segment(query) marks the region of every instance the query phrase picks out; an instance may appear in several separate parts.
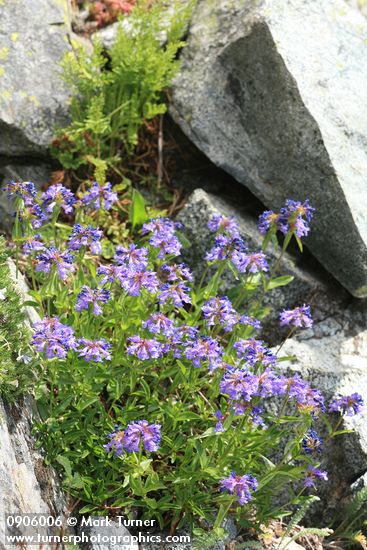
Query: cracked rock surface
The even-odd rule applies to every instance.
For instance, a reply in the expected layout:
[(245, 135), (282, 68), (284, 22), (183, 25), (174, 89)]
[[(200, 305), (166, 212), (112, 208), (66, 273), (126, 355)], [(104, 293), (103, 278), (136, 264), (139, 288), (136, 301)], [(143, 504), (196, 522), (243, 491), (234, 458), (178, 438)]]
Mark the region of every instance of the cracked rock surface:
[[(42, 454), (36, 448), (32, 430), (33, 424), (37, 416), (34, 409), (34, 402), (30, 396), (10, 404), (6, 403), (0, 398), (0, 517), (4, 518), (5, 514), (30, 514), (41, 513), (55, 516), (63, 516), (67, 508), (67, 500), (60, 488), (59, 481), (53, 469), (45, 464)], [(19, 274), (18, 279), (15, 280), (15, 264), (11, 261), (9, 265), (15, 286), (23, 299), (27, 298), (27, 287), (23, 277)], [(29, 321), (35, 323), (39, 318), (34, 309), (27, 307), (26, 310)], [(4, 542), (5, 530), (5, 522), (0, 520), (0, 548)], [(51, 549), (51, 545), (42, 545), (45, 550)]]
[(1, 26), (0, 31), (0, 155), (15, 157), (27, 155), (46, 155), (56, 124), (64, 126), (67, 120), (68, 102), (68, 93), (60, 77), (61, 68), (59, 64), (64, 53), (70, 49), (67, 37), (68, 29), (68, 0), (4, 0), (0, 5)]

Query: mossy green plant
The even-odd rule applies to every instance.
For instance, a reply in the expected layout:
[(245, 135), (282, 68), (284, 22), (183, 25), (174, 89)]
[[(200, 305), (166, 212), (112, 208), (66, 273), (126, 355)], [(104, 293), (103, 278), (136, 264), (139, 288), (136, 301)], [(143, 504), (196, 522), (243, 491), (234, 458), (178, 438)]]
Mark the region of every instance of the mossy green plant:
[(9, 400), (22, 393), (26, 387), (29, 387), (31, 374), (27, 364), (27, 350), (29, 338), (29, 332), (25, 323), (25, 314), (22, 306), (21, 299), (17, 291), (9, 270), (8, 261), (9, 252), (6, 249), (5, 239), (0, 238), (0, 349), (0, 394)]
[(98, 171), (99, 180), (103, 179), (102, 172), (111, 169), (120, 174), (119, 169), (133, 152), (138, 141), (138, 132), (144, 122), (166, 112), (165, 90), (170, 86), (179, 66), (176, 54), (184, 44), (181, 39), (192, 9), (193, 1), (184, 6), (177, 0), (168, 9), (164, 1), (158, 0), (148, 7), (146, 1), (140, 0), (131, 13), (120, 25), (115, 42), (109, 51), (105, 52), (102, 43), (96, 39), (93, 43), (93, 49), (91, 53), (79, 44), (73, 43), (73, 51), (67, 53), (62, 62), (63, 76), (73, 95), (70, 109), (71, 122), (68, 127), (58, 130), (52, 149), (53, 153), (66, 169), (77, 169), (81, 166), (91, 167)]

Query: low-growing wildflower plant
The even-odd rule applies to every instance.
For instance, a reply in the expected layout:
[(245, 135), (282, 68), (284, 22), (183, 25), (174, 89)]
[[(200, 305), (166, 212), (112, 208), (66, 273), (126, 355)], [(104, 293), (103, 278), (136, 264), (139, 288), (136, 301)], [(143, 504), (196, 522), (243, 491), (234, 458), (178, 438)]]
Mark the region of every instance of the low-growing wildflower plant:
[[(157, 518), (161, 526), (193, 525), (201, 517), (218, 528), (226, 514), (233, 513), (242, 526), (256, 526), (288, 513), (287, 507), (277, 508), (273, 498), (288, 485), (293, 506), (306, 498), (304, 491), (327, 481), (327, 472), (321, 469), (324, 448), (338, 430), (341, 415), (359, 414), (364, 402), (358, 392), (348, 396), (333, 396), (331, 403), (298, 374), (290, 374), (279, 362), (279, 355), (258, 337), (264, 312), (260, 302), (265, 292), (291, 281), (291, 277), (276, 277), (279, 261), (273, 267), (265, 252), (279, 230), (284, 236), (280, 257), (294, 236), (302, 249), (301, 239), (307, 235), (314, 210), (309, 204), (288, 200), (280, 212), (264, 212), (258, 226), (265, 239), (262, 250), (250, 251), (235, 219), (215, 216), (208, 222), (214, 241), (205, 259), (215, 268), (213, 278), (196, 283), (189, 268), (178, 260), (183, 245), (179, 233), (181, 226), (171, 219), (159, 218), (145, 222), (137, 242), (116, 246), (112, 262), (102, 255), (104, 237), (98, 228), (86, 223), (85, 211), (108, 208), (117, 198), (108, 184), (101, 186), (95, 182), (79, 201), (59, 183), (39, 196), (30, 182), (9, 184), (8, 191), (17, 204), (14, 238), (19, 256), (22, 252), (33, 287), (33, 303), (43, 318), (34, 325), (32, 344), (36, 363), (42, 364), (35, 394), (43, 421), (36, 428), (48, 459), (64, 467), (67, 490), (84, 503), (82, 511), (121, 510), (128, 515), (134, 507), (145, 518)], [(280, 326), (288, 326), (292, 332), (313, 326), (309, 305), (280, 312)], [(228, 268), (240, 281), (234, 296), (221, 293), (221, 274)], [(69, 216), (74, 209), (77, 223), (71, 228), (57, 221), (60, 211)], [(30, 217), (23, 216), (26, 209), (33, 209)], [(325, 418), (339, 413), (339, 420)], [(318, 435), (328, 431), (325, 441)], [(276, 413), (270, 403), (279, 405)]]

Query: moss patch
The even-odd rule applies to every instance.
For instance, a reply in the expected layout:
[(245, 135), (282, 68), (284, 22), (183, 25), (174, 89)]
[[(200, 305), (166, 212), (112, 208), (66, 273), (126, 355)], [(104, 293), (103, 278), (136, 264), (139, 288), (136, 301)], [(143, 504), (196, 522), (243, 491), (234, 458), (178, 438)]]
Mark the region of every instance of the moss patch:
[(21, 300), (15, 289), (14, 284), (11, 278), (7, 262), (8, 255), (4, 239), (0, 237), (0, 391), (2, 395), (8, 398), (16, 396), (23, 392), (26, 387), (30, 385), (30, 374), (31, 370), (28, 364), (24, 363), (22, 357), (27, 351), (29, 339), (29, 332), (25, 325), (25, 315), (22, 307)]

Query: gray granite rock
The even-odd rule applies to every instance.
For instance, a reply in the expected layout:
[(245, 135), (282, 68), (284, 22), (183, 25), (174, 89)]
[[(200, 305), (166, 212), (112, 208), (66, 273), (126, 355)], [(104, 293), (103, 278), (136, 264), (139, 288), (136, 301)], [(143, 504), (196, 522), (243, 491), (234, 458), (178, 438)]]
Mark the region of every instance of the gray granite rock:
[(303, 201), (307, 196), (317, 209), (307, 245), (320, 262), (356, 297), (367, 296), (367, 187), (365, 181), (367, 166), (367, 117), (363, 116), (365, 109), (364, 91), (367, 81), (367, 21), (359, 12), (340, 0), (200, 0), (193, 16), (187, 47), (183, 49), (181, 70), (175, 82), (171, 113), (188, 137), (216, 164), (249, 188), (268, 207), (278, 209), (288, 197)]
[(108, 49), (113, 45), (116, 39), (118, 30), (121, 24), (125, 31), (129, 32), (131, 27), (129, 24), (128, 18), (124, 18), (121, 22), (116, 22), (103, 28), (97, 30), (91, 37), (96, 38), (101, 41), (104, 47)]
[[(53, 469), (45, 465), (42, 455), (36, 448), (32, 432), (33, 423), (37, 416), (32, 398), (28, 397), (11, 404), (4, 403), (0, 397), (0, 539), (0, 548), (4, 542), (5, 532), (4, 514), (30, 514), (41, 513), (55, 516), (64, 516), (67, 509), (67, 500), (60, 488), (59, 481)], [(9, 266), (16, 287), (23, 299), (27, 298), (27, 288), (23, 277), (19, 273), (19, 278), (15, 280), (15, 265), (10, 261)], [(28, 321), (35, 321), (39, 318), (33, 309), (27, 308)], [(52, 545), (46, 544), (42, 547), (46, 550), (51, 549)]]
[[(297, 361), (289, 367), (291, 370), (299, 372), (316, 387), (317, 387), (329, 398), (334, 397), (339, 394), (346, 395), (356, 392), (367, 395), (367, 329), (352, 336), (346, 336), (342, 329), (336, 334), (319, 338), (315, 337), (307, 340), (292, 339), (287, 341), (282, 348), (282, 355), (296, 355)], [(356, 434), (348, 434), (335, 440), (339, 448), (343, 447), (344, 462), (343, 467), (343, 477), (351, 483), (367, 471), (367, 415), (365, 410), (363, 414), (345, 417), (343, 423), (346, 429), (354, 429)]]
[[(1, 517), (0, 526), (0, 548), (4, 542), (5, 532), (5, 525), (4, 518), (5, 514), (30, 514), (41, 513), (46, 515), (63, 516), (66, 509), (65, 495), (61, 492), (56, 475), (51, 468), (46, 467), (42, 456), (35, 448), (34, 441), (31, 433), (34, 416), (32, 400), (27, 398), (12, 405), (6, 405), (0, 398), (0, 513)], [(44, 545), (45, 550), (52, 547), (48, 545)]]
[(67, 37), (68, 29), (68, 0), (3, 0), (0, 4), (0, 18), (1, 22), (0, 35), (0, 154), (10, 156), (45, 154), (53, 135), (55, 124), (66, 125), (68, 108), (68, 94), (60, 76), (59, 62), (66, 51), (70, 48)]
[[(280, 266), (279, 275), (294, 275), (294, 280), (287, 286), (274, 289), (266, 295), (264, 302), (272, 310), (266, 322), (266, 332), (265, 336), (268, 342), (274, 345), (283, 337), (279, 330), (278, 316), (280, 311), (285, 308), (291, 308), (306, 303), (310, 304), (316, 321), (327, 319), (334, 313), (338, 312), (344, 303), (348, 301), (347, 293), (340, 287), (329, 282), (319, 273), (310, 269), (302, 257), (286, 254)], [(193, 268), (195, 276), (199, 281), (205, 265), (203, 258), (205, 253), (210, 247), (213, 237), (207, 226), (208, 220), (214, 215), (221, 214), (235, 217), (239, 223), (242, 235), (251, 250), (256, 251), (261, 248), (262, 238), (257, 228), (256, 221), (245, 208), (231, 202), (227, 199), (207, 193), (201, 189), (196, 189), (177, 218), (183, 225), (183, 232), (190, 242), (190, 247), (184, 250), (183, 255), (188, 264)], [(230, 272), (222, 277), (221, 291), (226, 292), (237, 283)], [(276, 257), (273, 251), (269, 248), (268, 257), (270, 265), (274, 265)], [(339, 322), (334, 320), (327, 321), (332, 325)]]
[[(354, 494), (356, 494), (363, 489), (367, 490), (367, 471), (364, 475), (359, 478), (353, 483), (351, 487), (353, 495)], [(367, 501), (367, 497), (366, 495), (366, 499)]]

